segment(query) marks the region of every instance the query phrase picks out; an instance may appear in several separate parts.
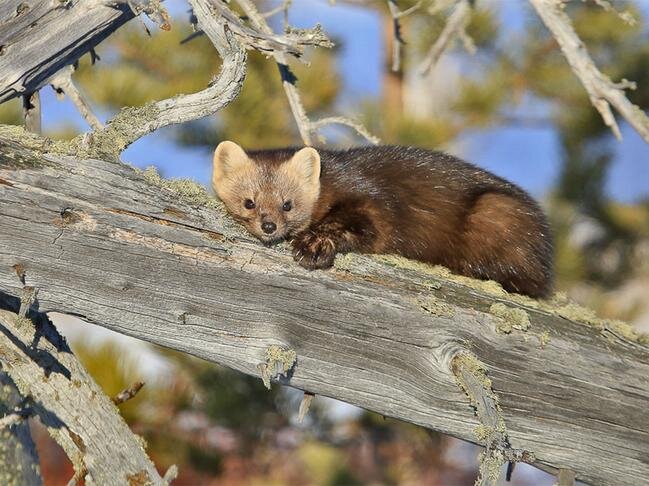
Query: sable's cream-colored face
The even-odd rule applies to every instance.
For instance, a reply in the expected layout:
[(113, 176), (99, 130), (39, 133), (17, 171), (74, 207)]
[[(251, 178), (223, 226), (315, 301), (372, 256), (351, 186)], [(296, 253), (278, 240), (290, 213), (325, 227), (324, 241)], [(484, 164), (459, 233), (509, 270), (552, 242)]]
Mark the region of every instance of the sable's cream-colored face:
[(307, 147), (296, 152), (291, 158), (280, 164), (257, 162), (249, 158), (241, 147), (231, 141), (224, 141), (218, 145), (214, 153), (212, 183), (217, 196), (222, 200), (230, 214), (252, 234), (268, 245), (278, 242), (307, 228), (311, 221), (311, 216), (320, 191), (320, 157), (315, 149)]

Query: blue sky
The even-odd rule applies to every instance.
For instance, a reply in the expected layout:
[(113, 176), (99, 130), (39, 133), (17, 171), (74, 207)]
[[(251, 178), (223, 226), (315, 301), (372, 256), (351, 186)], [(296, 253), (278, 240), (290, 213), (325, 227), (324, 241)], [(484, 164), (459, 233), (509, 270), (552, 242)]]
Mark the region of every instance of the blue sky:
[[(333, 7), (325, 0), (300, 0), (294, 2), (290, 17), (291, 24), (302, 27), (311, 27), (318, 21), (331, 36), (339, 42), (337, 65), (344, 81), (340, 107), (344, 111), (362, 98), (379, 95), (382, 64), (381, 26), (379, 17), (370, 9), (340, 5)], [(555, 182), (559, 170), (560, 150), (555, 131), (547, 127), (508, 126), (466, 133), (460, 138), (460, 156), (511, 180), (541, 198)], [(141, 167), (157, 165), (166, 177), (190, 177), (204, 184), (208, 184), (210, 153), (204, 150), (176, 146), (168, 130), (164, 129), (137, 142), (124, 153), (123, 159)], [(623, 141), (615, 144), (616, 154), (606, 190), (610, 196), (623, 202), (632, 202), (649, 197), (649, 147), (629, 126), (623, 126)], [(69, 122), (85, 131), (85, 124), (67, 100), (63, 102), (57, 100), (48, 87), (43, 91), (44, 125), (46, 129)], [(524, 26), (525, 15), (532, 15), (518, 0), (503, 0), (497, 3), (506, 35), (513, 35)], [(178, 16), (176, 22), (186, 22), (187, 4), (180, 0), (165, 1), (172, 14)]]

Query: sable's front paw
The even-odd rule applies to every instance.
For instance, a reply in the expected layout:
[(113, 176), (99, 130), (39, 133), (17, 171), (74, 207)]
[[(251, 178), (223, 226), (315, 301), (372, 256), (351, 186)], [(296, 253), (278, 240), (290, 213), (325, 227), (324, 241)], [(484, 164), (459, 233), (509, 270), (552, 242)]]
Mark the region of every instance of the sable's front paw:
[(333, 265), (336, 253), (336, 249), (335, 244), (331, 238), (325, 237), (312, 232), (307, 232), (296, 237), (293, 243), (293, 254), (294, 258), (300, 265), (309, 270), (329, 268)]

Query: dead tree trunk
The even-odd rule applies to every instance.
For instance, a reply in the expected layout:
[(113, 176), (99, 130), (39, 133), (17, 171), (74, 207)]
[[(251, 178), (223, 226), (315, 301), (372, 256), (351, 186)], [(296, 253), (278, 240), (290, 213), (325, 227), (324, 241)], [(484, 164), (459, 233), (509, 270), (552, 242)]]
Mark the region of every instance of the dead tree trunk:
[(507, 294), (495, 284), (454, 277), (442, 270), (397, 258), (350, 255), (340, 258), (332, 271), (308, 272), (295, 265), (286, 248), (268, 249), (247, 237), (223, 215), (220, 205), (191, 183), (171, 183), (119, 163), (74, 158), (28, 150), (6, 141), (0, 148), (0, 291), (16, 297), (23, 287), (14, 269), (21, 268), (26, 284), (37, 288), (39, 310), (69, 313), (119, 332), (201, 357), (253, 375), (275, 375), (274, 350), (294, 350), (297, 361), (289, 360), (287, 376), (274, 377), (281, 383), (347, 402), (486, 446), (488, 456), (484, 473), (497, 475), (503, 461), (525, 461), (550, 471), (571, 469), (579, 480), (594, 484), (641, 484), (649, 475), (649, 352), (644, 339), (622, 324), (601, 320), (567, 302), (541, 302)]

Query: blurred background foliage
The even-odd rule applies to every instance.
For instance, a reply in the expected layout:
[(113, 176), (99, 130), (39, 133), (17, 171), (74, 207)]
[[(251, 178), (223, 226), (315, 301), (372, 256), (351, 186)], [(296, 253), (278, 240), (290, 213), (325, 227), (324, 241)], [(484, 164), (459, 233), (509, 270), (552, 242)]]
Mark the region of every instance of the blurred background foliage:
[[(610, 201), (604, 188), (613, 162), (614, 140), (552, 39), (533, 14), (526, 17), (524, 28), (514, 33), (504, 31), (498, 9), (508, 8), (504, 2), (479, 3), (467, 30), (479, 50), (470, 57), (459, 43), (448, 55), (458, 67), (460, 76), (452, 81), (452, 96), (430, 90), (430, 85), (440, 77), (418, 75), (419, 62), (443, 28), (448, 9), (431, 16), (423, 9), (401, 21), (406, 44), (401, 72), (391, 72), (392, 21), (383, 1), (371, 4), (383, 21), (385, 56), (381, 96), (356, 100), (346, 111), (360, 116), (368, 129), (388, 143), (412, 144), (432, 148), (451, 148), (464, 133), (489, 127), (525, 124), (551, 126), (559, 134), (561, 167), (558, 179), (543, 201), (555, 231), (557, 288), (603, 315), (638, 322), (649, 320), (649, 196), (633, 205)], [(149, 452), (162, 472), (174, 462), (181, 469), (178, 484), (306, 484), (329, 485), (382, 484), (473, 484), (477, 449), (434, 433), (366, 412), (333, 413), (339, 406), (317, 399), (303, 426), (295, 420), (301, 394), (275, 386), (269, 393), (259, 380), (179, 354), (157, 349), (173, 366), (170, 375), (146, 385), (136, 398), (119, 407), (129, 423), (147, 442)], [(110, 37), (99, 49), (101, 60), (94, 66), (84, 57), (75, 76), (82, 89), (104, 113), (203, 88), (218, 70), (220, 60), (205, 37), (194, 36), (181, 18), (172, 31), (149, 38), (136, 22)], [(171, 134), (180, 145), (214, 147), (220, 140), (233, 139), (249, 148), (299, 144), (299, 137), (285, 98), (275, 63), (256, 53), (250, 53), (245, 87), (238, 99), (215, 117), (174, 128)], [(631, 1), (615, 3), (617, 10), (629, 9), (638, 21), (633, 27), (591, 2), (570, 2), (566, 8), (599, 67), (612, 78), (636, 80), (638, 89), (628, 92), (632, 101), (646, 110), (649, 106), (649, 49), (647, 20)], [(313, 118), (339, 112), (342, 78), (355, 74), (338, 72), (335, 51), (321, 51), (308, 53), (309, 65), (292, 63), (307, 112)], [(92, 346), (73, 340), (75, 350), (110, 397), (142, 377), (123, 349), (110, 344)], [(57, 451), (41, 455), (49, 484), (63, 484), (72, 475)], [(0, 105), (0, 120), (5, 123), (21, 123), (19, 102)], [(542, 484), (540, 477), (528, 479), (514, 475), (514, 484)], [(39, 448), (56, 448), (40, 433)], [(72, 129), (63, 125), (54, 136), (70, 136)], [(338, 135), (330, 143), (349, 143), (350, 139)], [(402, 10), (416, 2), (399, 2)]]

